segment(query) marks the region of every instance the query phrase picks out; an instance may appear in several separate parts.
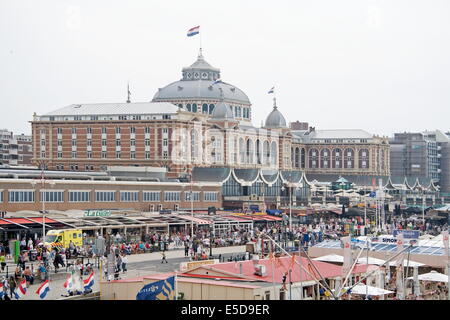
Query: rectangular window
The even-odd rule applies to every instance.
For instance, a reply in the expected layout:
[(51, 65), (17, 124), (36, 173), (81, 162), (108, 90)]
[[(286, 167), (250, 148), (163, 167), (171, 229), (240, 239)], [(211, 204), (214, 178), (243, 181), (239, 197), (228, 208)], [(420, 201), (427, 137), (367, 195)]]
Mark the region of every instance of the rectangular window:
[(168, 133), (168, 128), (163, 128), (162, 132), (164, 133)]
[(163, 151), (163, 159), (167, 159), (168, 157), (168, 152), (167, 151)]
[(62, 134), (62, 128), (57, 128), (57, 134)]
[(45, 140), (41, 140), (41, 146), (45, 146), (46, 145)]
[(90, 191), (70, 191), (69, 189), (69, 202), (90, 202)]
[(136, 128), (135, 127), (131, 127), (130, 129), (130, 133), (136, 133)]
[(145, 133), (148, 133), (146, 134), (150, 133), (150, 128), (149, 127), (145, 127)]
[(145, 152), (145, 159), (150, 159), (150, 152)]
[(136, 159), (136, 153), (134, 152), (130, 152), (130, 158), (132, 159)]
[(107, 132), (105, 131), (107, 131), (106, 127), (102, 127), (102, 134), (106, 134)]
[(145, 146), (150, 146), (150, 139), (145, 139)]
[(160, 200), (160, 191), (144, 191), (143, 194), (143, 201), (146, 202), (159, 202)]
[(50, 202), (64, 202), (64, 191), (41, 191), (40, 193), (40, 197), (41, 201)]
[(116, 146), (121, 146), (121, 140), (120, 139), (116, 139)]
[(121, 157), (121, 152), (116, 152), (116, 159), (120, 159)]
[(76, 151), (72, 151), (72, 158), (76, 158), (77, 156), (77, 152)]
[(164, 192), (164, 196), (165, 194), (164, 200), (167, 202), (179, 202), (180, 200), (180, 192), (178, 191), (168, 191)]
[(138, 202), (139, 200), (139, 192), (137, 191), (120, 191), (120, 201), (123, 202)]
[(91, 159), (92, 157), (92, 152), (88, 151), (87, 154), (87, 158)]
[(94, 115), (92, 116), (90, 116), (90, 120), (97, 120), (100, 118), (98, 116)]
[(113, 191), (96, 191), (96, 202), (115, 202), (115, 192)]
[(92, 129), (93, 128), (89, 127), (87, 129), (87, 134), (92, 134)]
[(135, 146), (136, 144), (136, 140), (135, 139), (131, 139), (130, 142), (130, 146)]
[(62, 140), (57, 140), (57, 146), (62, 146)]
[(45, 158), (46, 156), (46, 155), (45, 151), (41, 151), (41, 158)]
[(76, 128), (72, 128), (71, 130), (72, 134), (76, 134), (77, 133), (77, 129)]
[(107, 140), (106, 139), (102, 139), (102, 146), (107, 146)]
[(216, 192), (204, 192), (204, 201), (213, 202), (217, 201), (218, 197), (218, 193)]
[(87, 141), (87, 146), (92, 146), (92, 141), (93, 140), (89, 139)]
[(192, 192), (192, 201), (191, 198), (191, 192), (185, 192), (185, 201), (188, 202), (199, 202), (200, 200), (200, 192)]
[(3, 202), (3, 191), (0, 191), (0, 202)]
[(76, 146), (77, 144), (77, 140), (73, 139), (72, 140), (72, 146)]
[(57, 154), (57, 158), (62, 158), (62, 152), (58, 151)]
[(11, 203), (18, 202), (22, 203), (27, 202), (35, 202), (34, 196), (35, 194), (34, 190), (10, 190), (8, 194), (8, 201)]
[(107, 152), (103, 151), (102, 150), (101, 157), (102, 159), (106, 159), (107, 157)]
[(115, 129), (116, 134), (120, 134), (121, 132), (121, 128), (120, 127), (116, 127), (116, 131)]

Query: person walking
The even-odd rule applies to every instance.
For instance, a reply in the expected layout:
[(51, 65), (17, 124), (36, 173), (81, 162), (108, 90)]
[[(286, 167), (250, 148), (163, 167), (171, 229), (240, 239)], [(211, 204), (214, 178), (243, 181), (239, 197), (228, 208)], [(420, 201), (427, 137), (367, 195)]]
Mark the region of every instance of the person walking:
[(0, 260), (1, 270), (3, 273), (6, 266), (6, 262), (5, 255), (1, 254), (0, 255)]
[(161, 263), (168, 263), (168, 260), (167, 262), (165, 251), (163, 251), (162, 254), (162, 258)]
[(17, 285), (17, 283), (14, 277), (14, 276), (11, 275), (9, 279), (9, 283), (10, 295), (11, 298), (14, 297), (14, 293), (16, 289)]
[(122, 270), (124, 274), (127, 270), (126, 268), (127, 262), (127, 256), (124, 254), (122, 254)]

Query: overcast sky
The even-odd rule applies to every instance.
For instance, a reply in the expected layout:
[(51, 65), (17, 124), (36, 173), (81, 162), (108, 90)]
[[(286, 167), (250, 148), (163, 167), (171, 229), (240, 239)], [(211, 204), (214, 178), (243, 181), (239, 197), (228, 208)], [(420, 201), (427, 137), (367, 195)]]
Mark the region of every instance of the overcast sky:
[(157, 89), (181, 78), (181, 68), (195, 62), (199, 45), (199, 36), (186, 37), (188, 28), (201, 25), (204, 58), (215, 67), (220, 68), (222, 80), (232, 84), (246, 92), (252, 102), (253, 124), (258, 127), (272, 109), (272, 96), (266, 93), (272, 86), (276, 86), (277, 104), (288, 121), (305, 121), (319, 129), (360, 128), (376, 134), (390, 135), (394, 132), (433, 129), (450, 130), (450, 0), (427, 0), (307, 0), (285, 1), (243, 0), (169, 1), (131, 0), (127, 1), (1, 0), (0, 5), (0, 98), (1, 108), (0, 127), (29, 135), (32, 113), (42, 114), (75, 103), (125, 102), (127, 81), (131, 81), (132, 101), (150, 101)]

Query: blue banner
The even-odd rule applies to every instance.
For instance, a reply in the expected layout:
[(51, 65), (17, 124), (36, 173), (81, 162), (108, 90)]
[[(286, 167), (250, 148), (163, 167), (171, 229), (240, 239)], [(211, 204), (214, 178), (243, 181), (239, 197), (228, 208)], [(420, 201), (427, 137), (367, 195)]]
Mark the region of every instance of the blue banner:
[(397, 237), (398, 234), (402, 233), (404, 239), (418, 239), (420, 235), (420, 231), (416, 230), (407, 230), (395, 229), (393, 233), (394, 237)]
[(175, 300), (175, 275), (166, 279), (150, 283), (144, 286), (138, 293), (135, 300)]

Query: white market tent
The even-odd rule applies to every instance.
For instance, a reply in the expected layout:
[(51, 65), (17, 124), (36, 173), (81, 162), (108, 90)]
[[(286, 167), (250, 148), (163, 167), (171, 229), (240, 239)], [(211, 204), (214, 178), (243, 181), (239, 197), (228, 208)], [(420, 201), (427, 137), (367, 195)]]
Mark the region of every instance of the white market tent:
[(385, 260), (375, 258), (371, 257), (361, 257), (357, 259), (357, 263), (360, 264), (364, 264), (377, 265), (379, 266), (384, 264), (385, 262)]
[[(433, 270), (433, 271), (430, 272), (425, 274), (422, 274), (418, 276), (418, 280), (423, 281), (439, 282), (443, 282), (448, 283), (448, 275), (443, 274)], [(413, 277), (409, 277), (408, 279), (413, 279)]]
[[(365, 284), (359, 284), (354, 286), (351, 290), (351, 294), (368, 295), (373, 296), (377, 296), (394, 293), (395, 292), (376, 287), (364, 285)], [(347, 290), (350, 287), (346, 287)]]
[(334, 254), (330, 254), (328, 255), (324, 255), (326, 256), (318, 257), (311, 260), (317, 261), (328, 262), (343, 263), (344, 261), (344, 260), (343, 256)]

